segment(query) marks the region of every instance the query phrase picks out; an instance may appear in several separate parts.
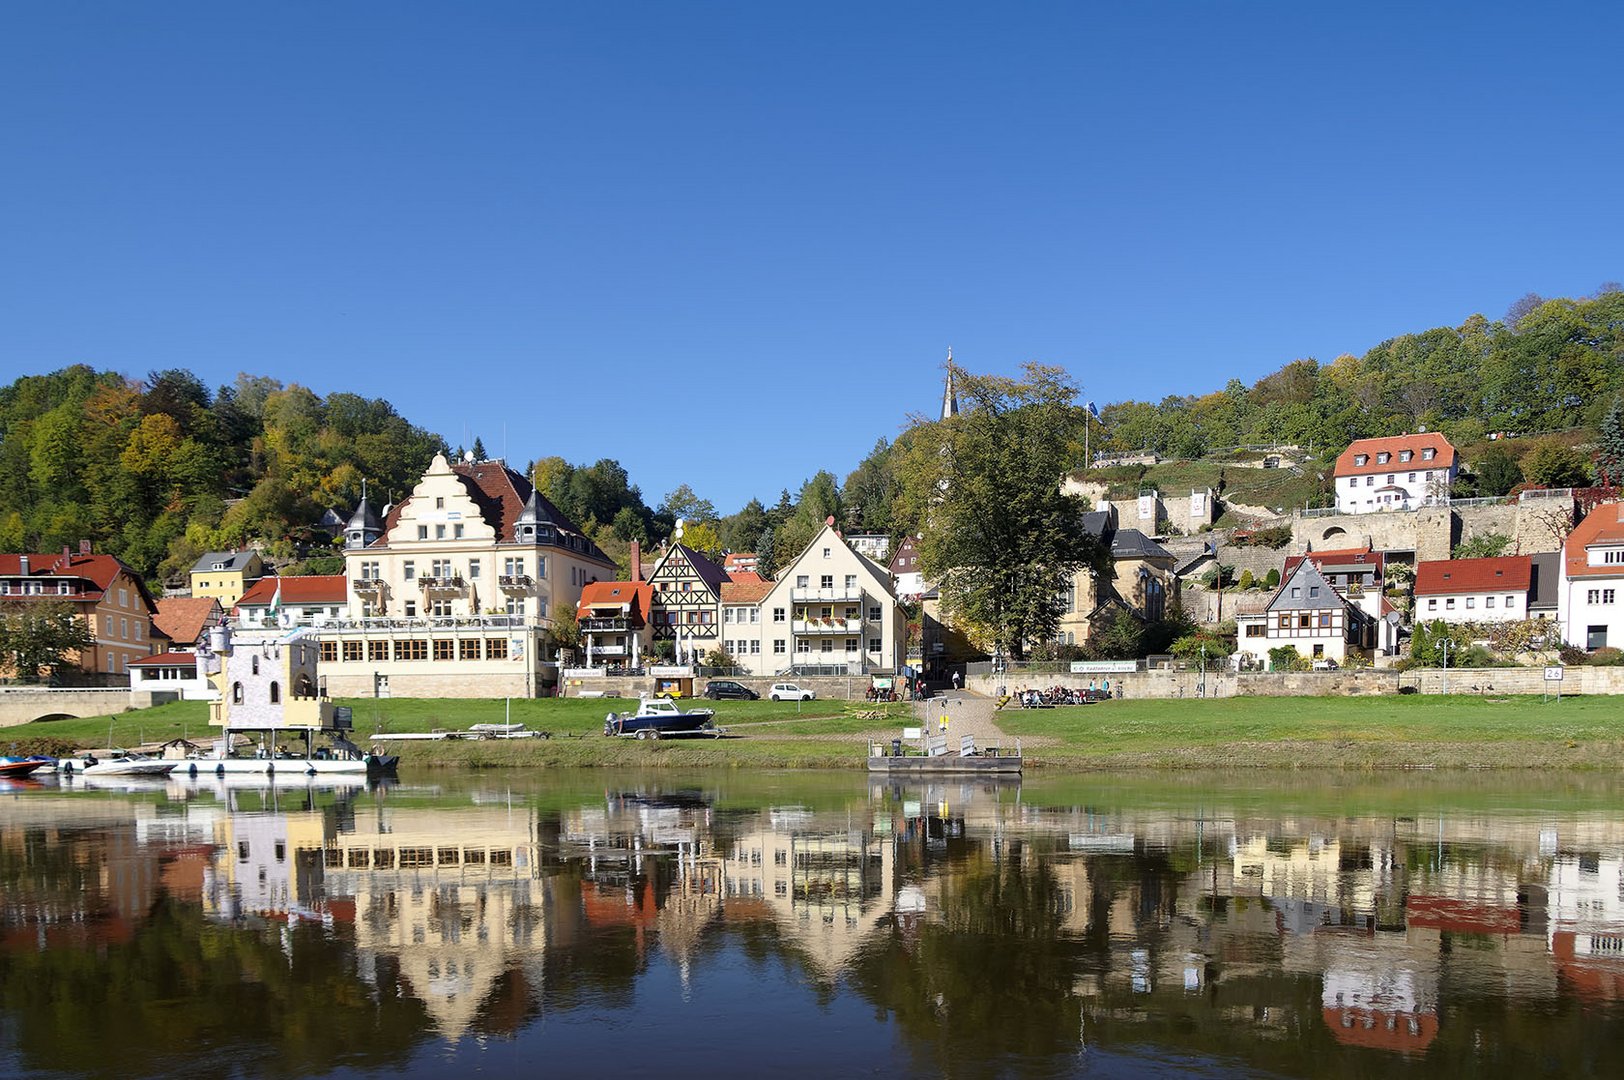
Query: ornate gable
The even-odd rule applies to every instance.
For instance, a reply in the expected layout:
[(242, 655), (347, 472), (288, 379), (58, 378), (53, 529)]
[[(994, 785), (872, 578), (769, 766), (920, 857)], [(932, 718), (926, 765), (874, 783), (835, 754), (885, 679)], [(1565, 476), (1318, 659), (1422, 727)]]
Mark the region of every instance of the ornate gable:
[(398, 516), (387, 534), (386, 543), (391, 547), (423, 540), (419, 528), (427, 530), (426, 539), (431, 542), (454, 539), (460, 526), (462, 539), (493, 541), (497, 539), (495, 530), (471, 495), (464, 479), (453, 470), (443, 455), (437, 454), (408, 499), (398, 508)]

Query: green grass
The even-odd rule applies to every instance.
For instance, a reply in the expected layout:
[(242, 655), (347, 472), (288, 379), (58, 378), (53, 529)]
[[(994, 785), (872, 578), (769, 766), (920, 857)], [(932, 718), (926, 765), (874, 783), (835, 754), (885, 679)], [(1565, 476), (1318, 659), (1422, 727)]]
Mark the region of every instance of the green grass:
[[(1124, 701), (1052, 710), (1006, 710), (996, 715), (999, 726), (1012, 738), (1021, 738), (1032, 769), (1231, 770), (1241, 768), (1512, 768), (1614, 771), (1624, 766), (1624, 709), (1614, 697), (1572, 697), (1547, 705), (1537, 697), (1479, 697), (1463, 695)], [(511, 720), (555, 735), (549, 740), (397, 743), (405, 765), (490, 768), (554, 766), (814, 768), (861, 767), (866, 753), (865, 733), (898, 729), (907, 722), (907, 706), (872, 707), (835, 700), (802, 704), (714, 702), (728, 738), (669, 739), (647, 743), (601, 736), (604, 713), (632, 705), (624, 700), (514, 700)], [(207, 709), (198, 703), (179, 703), (102, 718), (44, 721), (7, 729), (0, 744), (47, 735), (94, 747), (124, 745), (157, 742), (182, 735), (208, 737)], [(363, 742), (378, 729), (402, 734), (505, 720), (505, 702), (483, 700), (352, 700), (358, 742)]]
[(1011, 736), (1052, 738), (1054, 745), (1034, 747), (1028, 755), (1043, 763), (1074, 766), (1229, 767), (1496, 767), (1617, 768), (1624, 764), (1624, 710), (1614, 698), (1570, 698), (1544, 705), (1539, 697), (1480, 697), (1463, 695), (1287, 698), (1247, 697), (1209, 701), (1143, 700), (1055, 710), (1006, 710), (998, 715), (999, 726)]

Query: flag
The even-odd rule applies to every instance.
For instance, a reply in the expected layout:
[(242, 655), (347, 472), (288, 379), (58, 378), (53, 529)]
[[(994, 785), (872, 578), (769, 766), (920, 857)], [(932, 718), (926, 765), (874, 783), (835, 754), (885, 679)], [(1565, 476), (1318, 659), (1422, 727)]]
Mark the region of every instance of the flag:
[(1086, 410), (1095, 420), (1099, 420), (1099, 411), (1094, 401), (1089, 401), (1086, 405)]
[(279, 579), (268, 609), (268, 618), (279, 622), (282, 608), (282, 583)]

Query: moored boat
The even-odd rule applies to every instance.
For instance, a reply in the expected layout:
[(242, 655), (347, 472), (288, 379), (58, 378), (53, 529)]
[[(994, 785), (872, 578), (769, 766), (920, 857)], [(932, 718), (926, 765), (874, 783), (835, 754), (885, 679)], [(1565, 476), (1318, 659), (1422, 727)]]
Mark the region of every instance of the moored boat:
[(15, 779), (25, 777), (47, 766), (56, 764), (53, 758), (33, 756), (29, 757), (2, 756), (0, 760), (0, 778), (10, 778)]
[(119, 750), (109, 750), (102, 756), (93, 751), (77, 757), (58, 759), (57, 771), (62, 774), (90, 777), (116, 776), (133, 777), (163, 777), (175, 769), (179, 762), (152, 758)]
[(667, 736), (704, 734), (718, 737), (723, 733), (713, 725), (715, 711), (705, 708), (682, 710), (674, 701), (664, 698), (644, 699), (635, 712), (608, 713), (603, 731), (606, 736), (631, 736), (642, 739), (656, 739)]

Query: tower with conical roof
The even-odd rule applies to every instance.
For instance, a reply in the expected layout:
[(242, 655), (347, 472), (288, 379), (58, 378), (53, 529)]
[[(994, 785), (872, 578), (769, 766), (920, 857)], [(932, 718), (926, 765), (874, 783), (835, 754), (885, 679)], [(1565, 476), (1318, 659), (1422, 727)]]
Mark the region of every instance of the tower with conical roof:
[(950, 346), (947, 351), (946, 372), (941, 417), (944, 421), (959, 414), (959, 405), (955, 385), (953, 360)]
[(514, 526), (514, 540), (519, 543), (532, 544), (550, 537), (554, 522), (537, 489), (533, 488)]
[(382, 521), (369, 505), (364, 479), (360, 503), (346, 525), (344, 533), (346, 549), (360, 549), (369, 546), (377, 540), (383, 533)]

